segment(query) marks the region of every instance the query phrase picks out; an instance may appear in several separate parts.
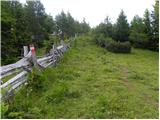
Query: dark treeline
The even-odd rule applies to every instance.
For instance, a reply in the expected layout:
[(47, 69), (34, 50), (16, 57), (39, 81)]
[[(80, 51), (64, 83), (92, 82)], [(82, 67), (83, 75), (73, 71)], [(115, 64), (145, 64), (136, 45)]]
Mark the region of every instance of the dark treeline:
[(97, 27), (93, 29), (92, 34), (93, 32), (93, 38), (96, 43), (101, 46), (113, 52), (122, 52), (126, 53), (131, 52), (131, 44), (133, 47), (147, 49), (157, 51), (159, 50), (159, 1), (157, 0), (155, 1), (154, 10), (150, 12), (148, 9), (145, 10), (143, 18), (142, 18), (137, 15), (136, 14), (130, 24), (127, 22), (127, 18), (123, 10), (121, 11), (116, 23), (114, 24), (112, 24), (108, 16), (106, 18), (103, 23), (100, 23)]
[(25, 5), (17, 1), (1, 1), (1, 35), (2, 39), (1, 44), (1, 60), (2, 65), (11, 63), (17, 61), (17, 57), (23, 53), (23, 46), (28, 45), (32, 43), (38, 48), (46, 46), (46, 40), (48, 44), (54, 43), (62, 39), (66, 39), (75, 35), (76, 34), (82, 34), (87, 33), (91, 31), (94, 41), (101, 46), (104, 47), (110, 51), (115, 52), (127, 52), (125, 53), (131, 52), (131, 46), (139, 48), (142, 48), (151, 50), (158, 51), (159, 45), (159, 2), (160, 1), (156, 0), (153, 11), (146, 10), (144, 13), (144, 17), (142, 18), (137, 15), (136, 14), (130, 24), (127, 21), (127, 17), (122, 9), (116, 23), (112, 25), (112, 23), (107, 15), (106, 19), (95, 28), (91, 29), (88, 23), (87, 24), (84, 18), (82, 22), (80, 22), (74, 19), (69, 12), (65, 14), (63, 11), (54, 18), (46, 13), (43, 4), (39, 1), (26, 1)]
[(50, 39), (50, 35), (54, 33), (55, 36), (60, 34), (61, 32), (61, 38), (63, 39), (68, 38), (75, 35), (75, 33), (80, 34), (87, 33), (90, 29), (90, 27), (88, 23), (86, 23), (85, 18), (82, 23), (78, 21), (73, 18), (69, 12), (66, 15), (63, 11), (54, 18), (46, 13), (43, 4), (39, 1), (27, 1), (24, 5), (17, 1), (1, 1), (1, 35), (2, 39), (1, 44), (1, 63), (2, 65), (11, 63), (16, 61), (18, 56), (22, 54), (24, 45), (28, 45), (32, 43), (37, 47), (42, 47), (44, 46), (44, 42)]

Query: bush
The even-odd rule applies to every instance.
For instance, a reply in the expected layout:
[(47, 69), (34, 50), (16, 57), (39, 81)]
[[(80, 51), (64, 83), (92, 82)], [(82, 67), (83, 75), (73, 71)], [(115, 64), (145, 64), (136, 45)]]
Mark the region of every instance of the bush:
[(131, 46), (130, 42), (126, 41), (128, 42), (122, 42), (118, 41), (118, 42), (115, 41), (110, 38), (107, 38), (105, 41), (105, 48), (109, 51), (117, 53), (130, 53), (131, 51)]
[(135, 40), (133, 44), (133, 47), (138, 48), (144, 48), (145, 49), (146, 48), (147, 50), (148, 45), (148, 41), (144, 40)]
[(148, 38), (146, 34), (138, 33), (131, 33), (129, 38), (130, 38), (131, 43), (132, 43), (135, 48), (148, 48), (149, 44), (148, 42), (149, 42)]
[(34, 108), (29, 108), (28, 112), (23, 115), (23, 118), (26, 119), (38, 119), (42, 118), (41, 109), (40, 109), (37, 107), (32, 107)]
[(109, 51), (117, 53), (130, 53), (131, 51), (131, 46), (130, 42), (126, 41), (127, 42), (122, 42), (118, 41), (118, 42), (109, 37), (105, 38), (106, 37), (102, 34), (98, 34), (100, 35), (95, 34), (93, 37), (93, 40), (94, 42), (102, 47), (104, 47)]
[(105, 42), (106, 40), (103, 34), (99, 34), (101, 35), (94, 35), (93, 40), (94, 42), (102, 47), (105, 47)]
[(6, 115), (8, 111), (9, 105), (2, 102), (1, 103), (1, 118), (4, 118), (2, 119), (6, 118)]
[(8, 114), (8, 118), (11, 119), (16, 119), (14, 118), (22, 119), (24, 114), (24, 112), (11, 112)]
[(45, 90), (46, 85), (45, 87), (44, 82), (46, 79), (46, 78), (41, 72), (36, 69), (33, 69), (33, 70), (29, 76), (28, 79), (27, 89), (31, 92), (31, 91), (36, 92), (40, 91)]

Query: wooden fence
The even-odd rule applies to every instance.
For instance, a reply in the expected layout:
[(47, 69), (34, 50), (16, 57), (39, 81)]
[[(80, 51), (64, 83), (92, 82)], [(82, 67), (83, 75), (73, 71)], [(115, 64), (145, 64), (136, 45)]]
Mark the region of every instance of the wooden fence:
[[(61, 40), (61, 44), (58, 46), (53, 45), (51, 50), (50, 50), (48, 54), (44, 55), (45, 56), (37, 59), (35, 52), (34, 46), (30, 46), (30, 51), (28, 51), (28, 47), (26, 46), (24, 46), (24, 57), (15, 63), (0, 67), (1, 81), (1, 85), (0, 87), (2, 91), (5, 91), (5, 94), (9, 94), (11, 93), (20, 86), (25, 83), (26, 83), (27, 79), (27, 74), (31, 71), (34, 66), (41, 70), (46, 68), (50, 66), (55, 66), (60, 57), (62, 56), (65, 51), (69, 48), (70, 44), (71, 43), (66, 44), (62, 41)], [(76, 38), (73, 38), (69, 41), (72, 41)], [(7, 77), (11, 78), (7, 80), (4, 79), (7, 79)], [(2, 97), (2, 93), (1, 95), (0, 97)]]

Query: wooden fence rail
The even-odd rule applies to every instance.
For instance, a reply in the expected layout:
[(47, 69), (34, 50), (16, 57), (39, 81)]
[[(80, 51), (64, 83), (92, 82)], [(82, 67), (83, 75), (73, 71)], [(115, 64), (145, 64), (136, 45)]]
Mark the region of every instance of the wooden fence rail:
[[(15, 90), (17, 88), (27, 81), (27, 74), (31, 71), (34, 66), (40, 68), (38, 69), (43, 69), (48, 67), (50, 66), (54, 66), (65, 51), (69, 48), (70, 44), (71, 43), (66, 44), (63, 42), (61, 42), (61, 45), (57, 46), (57, 48), (54, 44), (51, 50), (50, 50), (48, 54), (41, 58), (37, 59), (35, 54), (34, 47), (30, 47), (30, 51), (28, 53), (28, 47), (24, 46), (24, 57), (15, 63), (0, 67), (0, 71), (1, 77), (0, 75), (1, 83), (0, 88), (6, 92), (5, 94), (9, 94)], [(6, 80), (6, 77), (11, 77), (10, 79)], [(1, 95), (0, 97), (2, 97), (2, 93)], [(72, 40), (70, 41), (73, 41), (73, 37)]]

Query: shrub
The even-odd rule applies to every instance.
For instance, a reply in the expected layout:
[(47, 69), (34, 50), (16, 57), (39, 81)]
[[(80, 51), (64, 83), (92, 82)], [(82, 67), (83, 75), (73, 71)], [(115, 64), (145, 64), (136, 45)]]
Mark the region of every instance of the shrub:
[(99, 38), (98, 39), (98, 43), (101, 47), (105, 47), (105, 42), (106, 40), (103, 34), (100, 34)]
[(117, 53), (130, 53), (131, 51), (131, 45), (129, 41), (123, 42), (113, 40), (111, 37), (104, 38), (106, 37), (102, 34), (98, 34), (100, 35), (95, 34), (93, 38), (93, 40), (94, 42), (102, 47), (104, 47), (109, 51)]
[(144, 40), (135, 40), (133, 44), (133, 47), (138, 48), (147, 48), (148, 44), (148, 41)]
[(46, 89), (45, 88), (44, 82), (46, 79), (44, 75), (36, 69), (33, 69), (33, 70), (29, 76), (28, 79), (27, 89), (32, 91), (33, 90), (35, 92), (41, 91)]
[(6, 115), (8, 111), (9, 105), (2, 102), (1, 103), (1, 118), (6, 118)]
[(147, 42), (149, 42), (148, 38), (146, 34), (138, 33), (131, 33), (129, 38), (130, 38), (131, 43), (132, 43), (135, 48), (148, 48), (149, 43)]
[(98, 34), (100, 35), (95, 34), (93, 38), (93, 40), (94, 42), (102, 47), (105, 47), (105, 42), (106, 40), (103, 34)]
[(32, 107), (34, 108), (29, 108), (28, 112), (23, 115), (23, 118), (28, 119), (37, 119), (42, 118), (41, 110), (37, 107)]
[(122, 42), (118, 41), (118, 42), (115, 41), (110, 38), (107, 38), (105, 42), (105, 48), (109, 51), (117, 53), (130, 53), (131, 51), (131, 46), (130, 42), (126, 41), (128, 42)]
[(19, 118), (17, 119), (22, 119), (24, 114), (24, 112), (11, 112), (8, 114), (8, 118), (12, 119)]

